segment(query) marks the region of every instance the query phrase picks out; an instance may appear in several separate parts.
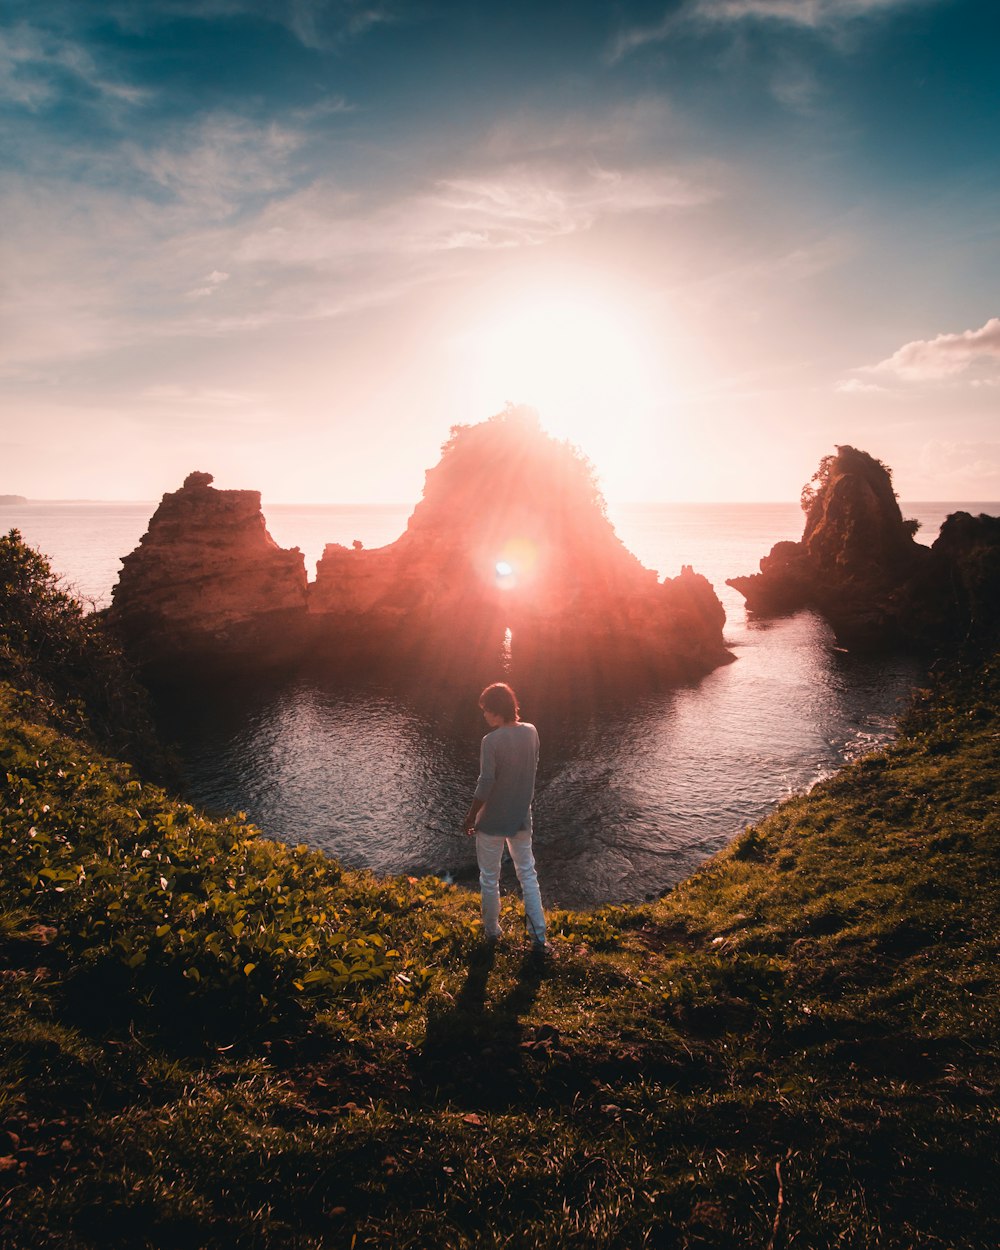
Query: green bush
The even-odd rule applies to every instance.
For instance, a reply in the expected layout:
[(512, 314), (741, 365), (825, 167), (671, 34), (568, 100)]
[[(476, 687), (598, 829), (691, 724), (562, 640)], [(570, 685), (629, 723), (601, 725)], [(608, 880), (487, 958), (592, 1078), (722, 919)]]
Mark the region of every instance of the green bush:
[(129, 669), (119, 649), (104, 627), (102, 613), (86, 614), (80, 602), (62, 588), (45, 557), (25, 543), (16, 528), (0, 538), (0, 679), (35, 696), (35, 713), (70, 732), (82, 735), (154, 772), (162, 772), (162, 755), (157, 744), (145, 693)]
[(426, 981), (426, 973), (405, 959), (386, 933), (387, 916), (420, 908), (428, 892), (420, 883), (395, 882), (384, 887), (358, 873), (346, 884), (339, 864), (317, 852), (268, 842), (240, 817), (212, 820), (134, 778), (127, 766), (112, 764), (81, 749), (67, 750), (67, 740), (13, 719), (10, 699), (0, 691), (0, 711), (12, 726), (0, 744), (0, 776), (4, 790), (0, 835), (0, 903), (7, 915), (9, 940), (26, 931), (49, 934), (46, 958), (59, 978), (73, 1018), (121, 1025), (135, 1018), (146, 1027), (194, 1038), (295, 1020), (359, 985), (394, 980), (401, 998), (412, 997)]

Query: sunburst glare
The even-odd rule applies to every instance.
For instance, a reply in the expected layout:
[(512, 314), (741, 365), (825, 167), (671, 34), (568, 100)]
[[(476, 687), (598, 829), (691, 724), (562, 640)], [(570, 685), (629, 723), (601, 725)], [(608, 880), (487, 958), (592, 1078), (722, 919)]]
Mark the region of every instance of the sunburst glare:
[(538, 409), (545, 429), (578, 445), (595, 461), (602, 472), (612, 470), (623, 457), (630, 456), (649, 430), (657, 401), (663, 401), (662, 384), (654, 383), (651, 346), (640, 320), (622, 301), (592, 290), (535, 291), (507, 299), (464, 334), (461, 348), (472, 378), (471, 386), (476, 406), (484, 411), (508, 401), (524, 402)]

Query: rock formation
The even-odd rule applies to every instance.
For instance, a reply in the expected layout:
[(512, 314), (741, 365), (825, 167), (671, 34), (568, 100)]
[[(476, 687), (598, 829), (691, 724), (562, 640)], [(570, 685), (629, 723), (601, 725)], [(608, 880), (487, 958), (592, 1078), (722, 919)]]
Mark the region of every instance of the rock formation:
[(974, 634), (980, 637), (995, 628), (1000, 580), (1000, 519), (957, 513), (948, 518), (932, 548), (915, 542), (916, 522), (903, 520), (887, 467), (869, 455), (850, 446), (839, 446), (835, 455), (825, 457), (811, 483), (803, 490), (804, 531), (800, 542), (778, 542), (760, 562), (760, 573), (727, 580), (745, 596), (749, 610), (761, 615), (775, 615), (810, 606), (825, 615), (841, 644), (853, 648), (873, 648), (904, 644), (928, 646)]
[(935, 578), (923, 591), (922, 613), (928, 635), (966, 637), (986, 643), (995, 642), (1000, 625), (1000, 517), (981, 514), (977, 517), (961, 510), (948, 516), (931, 548)]
[(662, 583), (625, 548), (609, 523), (589, 465), (575, 450), (543, 433), (533, 413), (512, 408), (480, 425), (455, 428), (438, 464), (427, 473), (424, 493), (399, 540), (381, 549), (328, 545), (308, 589), (300, 553), (278, 549), (267, 534), (257, 492), (216, 491), (205, 474), (191, 474), (181, 490), (164, 497), (138, 549), (125, 559), (110, 614), (128, 648), (141, 662), (161, 667), (207, 656), (256, 664), (294, 654), (305, 664), (352, 673), (385, 671), (427, 683), (470, 685), (508, 671), (510, 678), (577, 688), (604, 688), (629, 680), (664, 683), (690, 680), (731, 659), (723, 644), (724, 611), (709, 582), (688, 568)]
[(531, 411), (512, 408), (477, 426), (455, 428), (438, 464), (427, 473), (424, 494), (397, 542), (372, 552), (328, 544), (310, 592), (310, 612), (321, 625), (318, 644), (370, 655), (397, 653), (404, 664), (440, 671), (463, 671), (495, 676), (506, 638), (511, 679), (537, 681), (561, 674), (569, 682), (599, 686), (626, 678), (679, 681), (701, 674), (731, 658), (721, 641), (725, 614), (708, 581), (689, 570), (663, 584), (622, 545), (606, 515), (588, 463), (568, 446), (544, 434)]
[(210, 473), (191, 472), (180, 490), (164, 495), (138, 547), (124, 559), (108, 617), (128, 650), (139, 662), (157, 668), (225, 656), (284, 657), (300, 648), (307, 605), (307, 581), (301, 551), (280, 549), (266, 530), (259, 491), (215, 490)]

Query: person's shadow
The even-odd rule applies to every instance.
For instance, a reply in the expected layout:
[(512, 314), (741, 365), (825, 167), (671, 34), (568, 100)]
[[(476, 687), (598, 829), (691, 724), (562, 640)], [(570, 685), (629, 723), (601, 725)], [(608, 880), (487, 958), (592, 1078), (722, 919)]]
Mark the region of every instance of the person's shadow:
[(476, 947), (470, 956), (466, 978), (453, 1004), (445, 1009), (429, 1011), (425, 1041), (415, 1065), (415, 1074), (426, 1097), (470, 1103), (478, 1106), (501, 1105), (511, 1101), (523, 1084), (524, 1030), (521, 1019), (531, 1010), (548, 970), (533, 953), (527, 953), (521, 961), (510, 989), (498, 1002), (487, 1005), (487, 987), (497, 960), (496, 947), (485, 943)]

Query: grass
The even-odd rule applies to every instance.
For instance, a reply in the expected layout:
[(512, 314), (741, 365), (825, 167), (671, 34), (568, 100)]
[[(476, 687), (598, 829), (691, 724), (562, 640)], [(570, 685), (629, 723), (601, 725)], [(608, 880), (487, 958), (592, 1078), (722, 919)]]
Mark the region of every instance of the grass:
[(0, 697), (0, 1037), (0, 1244), (18, 1247), (560, 1247), (994, 1247), (1000, 1240), (997, 1200), (1000, 907), (997, 897), (1000, 663), (973, 666), (917, 705), (896, 744), (785, 804), (659, 903), (551, 917), (556, 958), (539, 968), (516, 943), (493, 953), (478, 945), (478, 899), (435, 880), (385, 879), (345, 871), (316, 853), (266, 842), (240, 819), (211, 821), (75, 739), (38, 723), (34, 696), (8, 687)]

